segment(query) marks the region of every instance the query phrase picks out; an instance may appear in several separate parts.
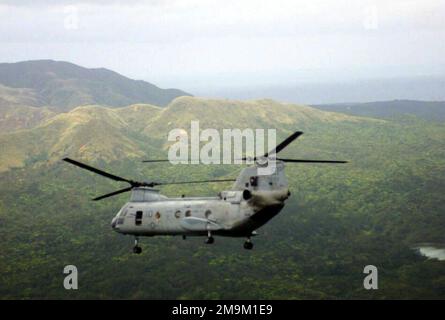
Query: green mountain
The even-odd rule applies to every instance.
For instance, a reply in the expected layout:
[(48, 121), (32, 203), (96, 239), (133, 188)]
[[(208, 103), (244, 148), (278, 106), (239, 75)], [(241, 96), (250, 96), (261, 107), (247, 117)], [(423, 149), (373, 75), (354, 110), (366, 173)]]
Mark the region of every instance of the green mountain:
[[(159, 151), (153, 151), (154, 147), (166, 149), (168, 132), (173, 129), (178, 128), (189, 130), (191, 120), (198, 119), (202, 128), (259, 128), (280, 127), (285, 135), (295, 128), (307, 129), (315, 125), (342, 123), (375, 123), (379, 120), (360, 118), (339, 114), (323, 112), (307, 106), (280, 103), (270, 100), (246, 101), (225, 101), (188, 97), (180, 97), (164, 108), (142, 104), (133, 105), (121, 108), (110, 108), (94, 105), (78, 107), (66, 113), (53, 114), (28, 129), (15, 131), (0, 135), (0, 141), (3, 151), (0, 155), (0, 172), (13, 167), (22, 167), (31, 163), (39, 163), (43, 160), (52, 163), (66, 156), (76, 157), (89, 161), (108, 161), (149, 156), (149, 152), (159, 153)], [(214, 117), (222, 112), (225, 117)], [(30, 115), (28, 110), (24, 113)]]
[[(0, 256), (0, 297), (4, 299), (19, 298), (70, 298), (235, 299), (445, 299), (445, 262), (419, 256), (413, 248), (420, 243), (443, 243), (445, 203), (443, 196), (445, 188), (445, 128), (440, 123), (427, 121), (415, 116), (408, 121), (393, 119), (380, 120), (323, 111), (310, 107), (267, 100), (241, 101), (179, 97), (164, 108), (143, 104), (112, 108), (94, 105), (78, 107), (68, 112), (55, 114), (28, 128), (1, 134), (0, 177), (0, 233), (2, 237)], [(202, 238), (156, 237), (142, 239), (143, 252), (139, 257), (131, 253), (132, 238), (116, 234), (109, 228), (111, 219), (127, 199), (128, 194), (97, 202), (89, 201), (94, 196), (114, 190), (121, 185), (59, 161), (63, 156), (70, 156), (125, 177), (136, 179), (182, 180), (236, 176), (242, 166), (144, 164), (139, 161), (148, 158), (164, 158), (167, 154), (167, 134), (172, 127), (189, 130), (190, 120), (200, 120), (200, 128), (277, 128), (278, 141), (298, 129), (306, 133), (283, 152), (283, 157), (338, 159), (351, 160), (347, 165), (289, 164), (286, 169), (292, 195), (285, 209), (258, 232), (253, 251), (242, 249), (242, 239), (218, 238), (213, 246), (204, 245)], [(231, 184), (166, 186), (160, 191), (169, 196), (186, 195), (213, 195)], [(63, 285), (63, 266), (75, 264), (79, 271), (79, 290), (64, 290)], [(363, 289), (363, 267), (374, 264), (379, 270), (379, 290)]]
[[(56, 161), (69, 154), (73, 156), (80, 157), (90, 160), (104, 159), (109, 161), (131, 157), (139, 157), (144, 154), (141, 150), (140, 143), (132, 137), (132, 126), (118, 113), (131, 113), (132, 107), (123, 108), (119, 112), (112, 109), (99, 106), (82, 106), (74, 109), (67, 113), (56, 114), (41, 124), (31, 129), (12, 132), (0, 136), (0, 140), (4, 151), (0, 156), (0, 171), (11, 167), (22, 166), (30, 162), (49, 161)], [(152, 109), (156, 111), (157, 107), (147, 106), (146, 109)]]
[(128, 105), (136, 103), (144, 103), (165, 106), (176, 97), (190, 94), (177, 89), (162, 89), (150, 83), (140, 80), (132, 80), (117, 73), (103, 68), (87, 69), (68, 62), (48, 60), (38, 60), (13, 63), (0, 63), (0, 84), (7, 87), (28, 89), (27, 94), (32, 96), (32, 106), (47, 106), (59, 111), (66, 111), (80, 105), (99, 104), (115, 107)]
[(412, 115), (431, 121), (444, 122), (445, 120), (445, 101), (427, 101), (405, 100), (394, 100), (390, 101), (385, 101), (362, 103), (348, 103), (328, 104), (316, 105), (312, 106), (321, 110), (348, 114), (360, 116), (366, 116), (380, 118), (391, 118)]

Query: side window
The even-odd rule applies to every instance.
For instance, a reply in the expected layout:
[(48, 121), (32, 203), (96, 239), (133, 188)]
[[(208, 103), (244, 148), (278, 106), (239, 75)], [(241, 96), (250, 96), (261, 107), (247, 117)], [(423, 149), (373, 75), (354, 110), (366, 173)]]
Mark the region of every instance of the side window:
[(135, 225), (141, 225), (142, 223), (142, 221), (143, 211), (136, 211), (135, 220)]

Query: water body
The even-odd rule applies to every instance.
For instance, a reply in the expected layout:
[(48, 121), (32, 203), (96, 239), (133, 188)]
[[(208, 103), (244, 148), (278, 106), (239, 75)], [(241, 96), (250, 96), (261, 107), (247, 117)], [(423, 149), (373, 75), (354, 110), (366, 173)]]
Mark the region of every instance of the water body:
[(418, 253), (430, 259), (436, 259), (440, 261), (445, 261), (445, 246), (440, 246), (428, 244), (429, 245), (420, 245), (414, 248), (414, 249), (418, 251)]

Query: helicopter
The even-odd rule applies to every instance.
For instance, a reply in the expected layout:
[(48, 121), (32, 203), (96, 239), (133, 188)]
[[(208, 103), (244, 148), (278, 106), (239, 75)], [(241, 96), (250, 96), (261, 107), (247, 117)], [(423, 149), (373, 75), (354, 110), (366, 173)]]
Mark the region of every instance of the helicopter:
[[(131, 192), (130, 200), (123, 205), (111, 222), (111, 226), (114, 231), (126, 235), (133, 235), (135, 239), (133, 250), (134, 254), (139, 254), (143, 251), (139, 243), (139, 236), (181, 235), (185, 240), (187, 236), (206, 236), (205, 244), (214, 244), (214, 236), (220, 236), (245, 238), (244, 248), (250, 251), (253, 247), (251, 237), (258, 235), (256, 230), (265, 224), (282, 210), (290, 194), (287, 180), (284, 171), (285, 163), (346, 163), (348, 161), (296, 159), (277, 158), (276, 155), (304, 133), (300, 131), (296, 131), (270, 151), (261, 156), (251, 158), (243, 157), (242, 160), (253, 160), (253, 165), (243, 169), (236, 179), (217, 179), (194, 181), (168, 182), (141, 182), (123, 178), (69, 158), (62, 159), (71, 164), (113, 180), (128, 183), (128, 187), (91, 199), (96, 201), (127, 192)], [(219, 192), (216, 197), (167, 197), (154, 187), (166, 185), (225, 182), (234, 182), (230, 189)], [(268, 175), (259, 175), (258, 170), (268, 165), (272, 161), (275, 166), (274, 172)], [(148, 163), (170, 161), (166, 159), (143, 160)]]

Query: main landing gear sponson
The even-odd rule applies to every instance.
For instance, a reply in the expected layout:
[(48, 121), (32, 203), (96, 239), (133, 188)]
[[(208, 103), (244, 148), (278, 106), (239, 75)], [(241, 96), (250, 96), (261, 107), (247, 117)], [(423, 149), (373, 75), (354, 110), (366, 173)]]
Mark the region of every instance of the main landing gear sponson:
[[(253, 249), (253, 242), (252, 244), (251, 239), (249, 235), (244, 243), (244, 249), (249, 250)], [(212, 244), (214, 243), (214, 239), (210, 231), (208, 231), (208, 235), (206, 240), (205, 243), (208, 244)]]
[(137, 237), (135, 237), (135, 244), (133, 248), (133, 253), (138, 254), (140, 254), (142, 252), (142, 248), (138, 245), (139, 242), (139, 238)]

